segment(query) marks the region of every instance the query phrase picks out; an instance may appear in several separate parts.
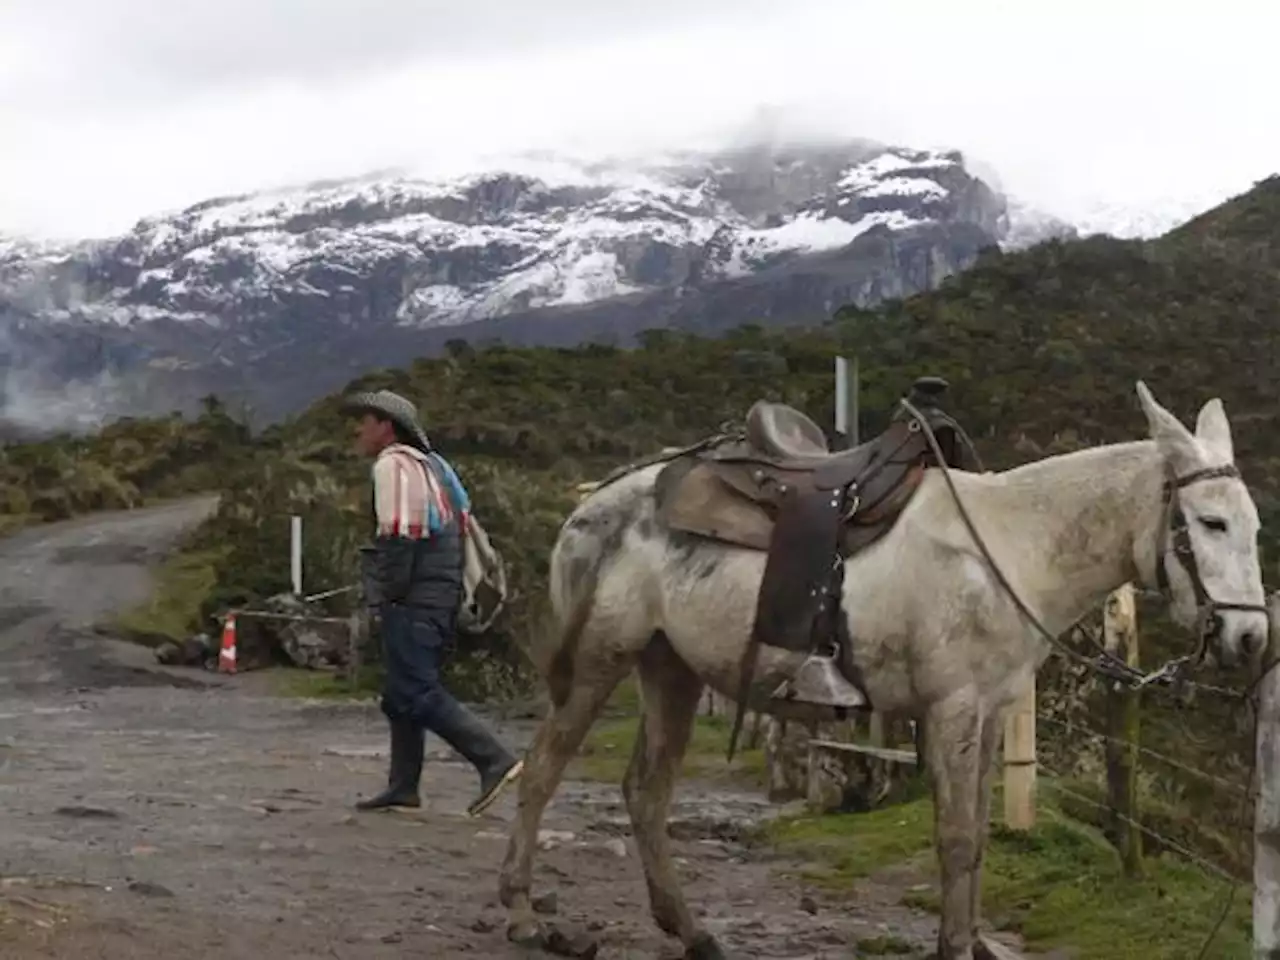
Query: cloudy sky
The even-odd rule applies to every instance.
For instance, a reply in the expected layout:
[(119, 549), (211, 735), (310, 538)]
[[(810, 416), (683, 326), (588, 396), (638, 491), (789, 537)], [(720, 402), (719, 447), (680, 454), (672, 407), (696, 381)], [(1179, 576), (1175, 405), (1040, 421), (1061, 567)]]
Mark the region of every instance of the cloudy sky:
[(86, 236), (124, 231), (136, 218), (224, 193), (393, 166), (450, 173), (515, 151), (558, 150), (576, 154), (637, 153), (768, 135), (793, 138), (852, 134), (914, 146), (956, 146), (997, 174), (1003, 188), (1033, 205), (1089, 224), (1141, 216), (1174, 221), (1280, 171), (1280, 132), (1275, 106), (1280, 70), (1272, 41), (1280, 34), (1280, 5), (1244, 0), (1178, 4), (1143, 0), (875, 0), (176, 0), (0, 0), (0, 232)]

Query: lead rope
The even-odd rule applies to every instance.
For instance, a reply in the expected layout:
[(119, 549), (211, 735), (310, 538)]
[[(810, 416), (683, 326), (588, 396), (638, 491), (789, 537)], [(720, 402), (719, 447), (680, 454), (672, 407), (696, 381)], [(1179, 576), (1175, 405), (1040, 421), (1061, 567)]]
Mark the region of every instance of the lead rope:
[(1133, 687), (1139, 688), (1166, 676), (1189, 659), (1185, 657), (1166, 665), (1152, 674), (1144, 674), (1113, 655), (1103, 651), (1103, 660), (1087, 657), (1074, 650), (1049, 631), (1018, 595), (995, 560), (977, 529), (957, 490), (948, 465), (933, 430), (925, 417), (909, 400), (903, 398), (899, 401), (923, 434), (932, 452), (959, 513), (970, 535), (1005, 592), (1032, 626), (1056, 649), (1071, 659), (1115, 680), (1124, 682)]

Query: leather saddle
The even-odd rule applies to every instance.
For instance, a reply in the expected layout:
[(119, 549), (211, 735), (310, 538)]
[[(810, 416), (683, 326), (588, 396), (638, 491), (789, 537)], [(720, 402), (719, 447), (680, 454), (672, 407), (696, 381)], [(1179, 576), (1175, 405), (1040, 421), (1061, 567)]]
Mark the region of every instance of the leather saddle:
[[(759, 593), (750, 656), (758, 643), (811, 654), (826, 647), (827, 661), (815, 666), (809, 693), (791, 691), (801, 699), (836, 706), (870, 708), (860, 677), (849, 675), (839, 649), (848, 642), (839, 605), (845, 562), (889, 532), (916, 492), (926, 469), (938, 462), (921, 423), (901, 404), (884, 432), (851, 449), (831, 451), (822, 430), (804, 413), (784, 404), (760, 400), (749, 409), (741, 433), (714, 438), (677, 455), (658, 475), (656, 489), (659, 520), (669, 529), (767, 553), (765, 572)], [(939, 400), (948, 385), (938, 377), (917, 379), (907, 400), (926, 422), (950, 468), (978, 469), (978, 458), (958, 424), (940, 408)], [(840, 678), (831, 672), (838, 669), (852, 687), (839, 691)]]

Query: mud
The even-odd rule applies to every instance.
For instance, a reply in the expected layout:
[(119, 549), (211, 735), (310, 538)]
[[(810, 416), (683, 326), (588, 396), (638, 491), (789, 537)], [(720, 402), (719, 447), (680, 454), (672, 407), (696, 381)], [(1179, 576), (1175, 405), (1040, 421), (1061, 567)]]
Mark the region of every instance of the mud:
[[(197, 671), (155, 669), (143, 653), (106, 638), (95, 626), (114, 609), (146, 597), (149, 564), (212, 504), (196, 502), (38, 529), (0, 543), (0, 932), (7, 960), (56, 957), (62, 960), (242, 960), (246, 958), (526, 958), (532, 954), (506, 942), (504, 912), (496, 901), (497, 876), (514, 807), (514, 791), (477, 821), (462, 814), (477, 785), (473, 771), (442, 744), (430, 741), (421, 812), (355, 814), (352, 801), (377, 789), (385, 777), (385, 730), (375, 705), (307, 702), (273, 696), (262, 676), (219, 677)], [(685, 781), (670, 826), (687, 893), (730, 956), (757, 958), (849, 958), (859, 937), (892, 934), (922, 948), (932, 945), (934, 920), (897, 904), (908, 878), (865, 882), (853, 903), (832, 901), (791, 876), (804, 866), (750, 845), (751, 827), (779, 810), (759, 797)], [(571, 935), (587, 935), (603, 960), (679, 957), (680, 950), (653, 926), (618, 787), (568, 781), (545, 819), (536, 877), (546, 919)], [(495, 720), (505, 738), (521, 748), (533, 730), (531, 720)]]

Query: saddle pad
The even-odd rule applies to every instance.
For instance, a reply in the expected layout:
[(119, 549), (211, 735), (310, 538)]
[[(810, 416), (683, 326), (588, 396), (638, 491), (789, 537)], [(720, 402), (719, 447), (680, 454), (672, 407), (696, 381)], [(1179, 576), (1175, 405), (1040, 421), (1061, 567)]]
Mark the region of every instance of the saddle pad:
[(657, 486), (658, 502), (657, 519), (670, 529), (702, 536), (755, 550), (764, 551), (768, 549), (774, 525), (773, 520), (764, 507), (725, 484), (714, 469), (702, 462), (691, 461), (684, 463), (673, 463), (659, 476)]

